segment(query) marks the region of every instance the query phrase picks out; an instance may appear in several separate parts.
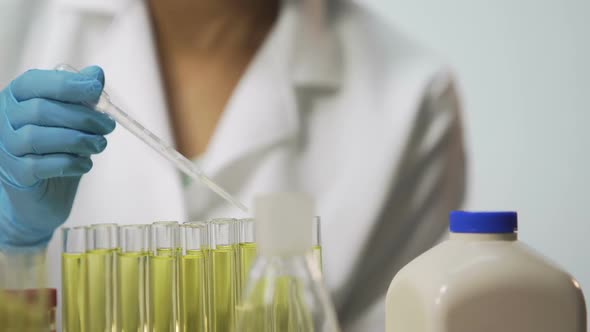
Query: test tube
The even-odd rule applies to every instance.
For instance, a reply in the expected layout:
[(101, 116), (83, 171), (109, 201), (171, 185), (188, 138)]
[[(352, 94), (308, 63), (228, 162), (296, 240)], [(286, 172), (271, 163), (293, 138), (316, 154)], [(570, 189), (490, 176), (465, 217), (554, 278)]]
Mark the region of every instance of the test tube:
[(206, 275), (205, 270), (206, 266), (208, 242), (207, 225), (202, 222), (188, 222), (181, 225), (182, 255), (179, 268), (180, 274), (179, 297), (180, 301), (180, 331), (185, 332), (207, 332), (207, 306)]
[(321, 219), (319, 216), (315, 216), (313, 221), (312, 238), (313, 243), (312, 252), (314, 258), (317, 263), (320, 272), (324, 271), (323, 270), (322, 248), (321, 237)]
[(70, 332), (87, 331), (88, 323), (88, 297), (86, 283), (87, 267), (85, 254), (86, 250), (87, 227), (63, 227), (62, 232), (63, 246), (62, 261), (62, 332)]
[(117, 294), (116, 309), (116, 323), (118, 332), (144, 332), (146, 325), (146, 301), (145, 297), (146, 289), (146, 269), (148, 250), (148, 225), (127, 225), (120, 226), (119, 230), (121, 249), (117, 256), (117, 286), (119, 290)]
[(90, 226), (87, 232), (87, 249), (86, 258), (87, 262), (88, 314), (88, 325), (89, 331), (104, 332), (112, 332), (115, 327), (114, 315), (115, 311), (116, 287), (115, 279), (116, 273), (115, 256), (118, 249), (118, 225), (111, 223), (95, 224)]
[(210, 298), (211, 314), (211, 327), (212, 332), (220, 332), (233, 331), (235, 326), (238, 283), (239, 275), (237, 260), (238, 234), (237, 219), (215, 219), (210, 222), (210, 230), (214, 233), (210, 237), (215, 242), (211, 244), (212, 249), (211, 254), (211, 279), (212, 293)]
[(150, 238), (151, 244), (150, 253), (148, 257), (148, 290), (147, 295), (148, 309), (147, 313), (148, 331), (153, 332), (175, 332), (178, 321), (178, 305), (177, 282), (179, 238), (179, 226), (177, 222), (154, 222), (150, 228)]
[(240, 302), (242, 293), (245, 288), (250, 269), (256, 257), (257, 249), (255, 235), (255, 222), (253, 218), (239, 219), (239, 269), (240, 273), (239, 286), (239, 294), (238, 303)]

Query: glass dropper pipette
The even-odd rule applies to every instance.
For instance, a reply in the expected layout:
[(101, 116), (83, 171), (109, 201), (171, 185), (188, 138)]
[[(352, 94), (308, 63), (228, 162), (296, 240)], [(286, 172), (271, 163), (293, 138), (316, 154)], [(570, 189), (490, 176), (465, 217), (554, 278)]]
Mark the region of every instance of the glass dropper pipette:
[[(166, 143), (125, 112), (111, 102), (110, 98), (107, 92), (103, 91), (98, 102), (91, 107), (96, 110), (107, 114), (141, 140), (173, 164), (180, 170), (191, 178), (199, 181), (221, 197), (244, 212), (248, 212), (247, 207), (237, 200), (226, 191), (207, 176), (193, 163), (181, 154), (171, 146)], [(70, 65), (64, 64), (60, 64), (54, 69), (65, 71), (74, 72), (78, 73), (79, 71)]]

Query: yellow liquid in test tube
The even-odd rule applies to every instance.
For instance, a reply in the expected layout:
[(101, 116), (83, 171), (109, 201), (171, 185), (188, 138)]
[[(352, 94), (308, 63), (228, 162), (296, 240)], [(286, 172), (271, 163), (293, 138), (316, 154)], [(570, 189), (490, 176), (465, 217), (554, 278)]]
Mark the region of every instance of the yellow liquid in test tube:
[(97, 249), (86, 252), (88, 285), (87, 286), (88, 324), (88, 331), (95, 332), (101, 332), (112, 331), (114, 311), (113, 309), (114, 299), (114, 284), (113, 282), (115, 249)]
[(257, 252), (257, 248), (256, 243), (252, 242), (239, 243), (240, 270), (240, 286), (242, 290), (246, 287), (247, 279), (250, 269), (256, 258)]
[(119, 288), (117, 295), (117, 331), (126, 332), (144, 332), (146, 321), (145, 283), (146, 275), (145, 271), (146, 267), (147, 253), (137, 252), (118, 253), (117, 264), (118, 269), (117, 274), (117, 284)]
[(213, 311), (212, 306), (213, 286), (212, 255), (213, 250), (209, 246), (205, 246), (201, 248), (204, 256), (204, 284), (205, 290), (204, 294), (205, 300), (205, 311), (207, 328), (207, 332), (214, 332), (213, 321)]
[(87, 308), (86, 279), (87, 271), (85, 254), (73, 253), (62, 253), (62, 317), (63, 332), (78, 332), (87, 330)]
[[(5, 298), (4, 300), (3, 294), (4, 290), (0, 288), (0, 322), (5, 322), (5, 325), (8, 325), (8, 319), (7, 315), (8, 311), (8, 304), (6, 300)], [(0, 328), (0, 332), (2, 332), (7, 328)]]
[(177, 317), (177, 309), (178, 301), (176, 292), (177, 280), (177, 268), (178, 250), (166, 249), (157, 249), (157, 255), (150, 255), (148, 259), (149, 272), (148, 277), (148, 331), (153, 332), (172, 332), (176, 331)]
[(313, 246), (312, 251), (313, 256), (318, 265), (320, 271), (323, 271), (323, 265), (322, 250), (321, 246), (317, 245), (315, 246)]
[(206, 307), (205, 272), (205, 262), (206, 254), (201, 250), (187, 250), (186, 255), (182, 256), (180, 263), (180, 313), (180, 324), (182, 332), (207, 332)]
[(236, 252), (235, 245), (225, 245), (223, 246), (218, 246), (211, 252), (213, 271), (212, 275), (213, 293), (211, 297), (213, 326), (213, 332), (226, 332), (233, 331), (235, 324), (235, 315), (237, 292), (237, 271)]

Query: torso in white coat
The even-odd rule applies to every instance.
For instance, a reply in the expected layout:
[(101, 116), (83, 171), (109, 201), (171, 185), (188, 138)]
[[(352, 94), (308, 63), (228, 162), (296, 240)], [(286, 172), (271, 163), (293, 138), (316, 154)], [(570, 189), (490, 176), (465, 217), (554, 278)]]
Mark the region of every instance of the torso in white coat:
[[(324, 20), (312, 21), (305, 13), (303, 2), (285, 0), (277, 23), (236, 88), (224, 112), (206, 153), (197, 161), (203, 170), (243, 202), (249, 204), (256, 193), (276, 191), (304, 191), (314, 195), (323, 223), (324, 262), (327, 284), (332, 291), (345, 331), (381, 331), (384, 327), (382, 300), (390, 280), (399, 268), (436, 242), (445, 230), (447, 212), (460, 204), (464, 189), (464, 156), (458, 106), (449, 76), (438, 60), (423, 49), (388, 28), (371, 14), (353, 3), (334, 0)], [(13, 75), (31, 67), (50, 68), (61, 61), (81, 67), (96, 63), (104, 68), (113, 100), (168, 142), (173, 141), (148, 15), (144, 3), (137, 0), (52, 0), (38, 10), (24, 43), (16, 44), (11, 73), (4, 67), (0, 74)], [(238, 212), (198, 184), (184, 184), (178, 171), (120, 126), (109, 138), (109, 146), (104, 153), (95, 157), (93, 171), (83, 177), (68, 224), (115, 222), (124, 224), (147, 223), (157, 220), (202, 220), (213, 217), (241, 216)], [(56, 233), (49, 249), (50, 280), (55, 287), (59, 285), (60, 236)], [(22, 12), (26, 6), (13, 4), (13, 10)], [(9, 77), (0, 77), (0, 86), (7, 82)]]

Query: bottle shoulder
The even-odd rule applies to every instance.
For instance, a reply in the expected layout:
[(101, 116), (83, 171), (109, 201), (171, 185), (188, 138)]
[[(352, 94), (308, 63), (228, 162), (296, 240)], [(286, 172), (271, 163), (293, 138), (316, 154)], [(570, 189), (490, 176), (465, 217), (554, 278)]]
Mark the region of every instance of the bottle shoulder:
[(431, 296), (442, 292), (453, 295), (460, 296), (462, 291), (467, 290), (471, 295), (475, 291), (484, 293), (502, 288), (517, 288), (540, 293), (548, 293), (569, 294), (581, 292), (578, 284), (570, 275), (521, 242), (517, 241), (494, 241), (472, 242), (449, 240), (433, 248), (417, 258), (401, 270), (395, 277), (390, 286), (390, 291), (395, 291), (396, 286), (408, 287), (409, 285), (425, 296)]
[(520, 242), (461, 243), (450, 240), (428, 251), (409, 264), (396, 275), (389, 288), (386, 299), (386, 331), (432, 331), (436, 327), (437, 331), (469, 332), (474, 331), (512, 331), (516, 325), (522, 327), (520, 331), (550, 332), (557, 331), (586, 331), (586, 307), (583, 294), (575, 279)]

